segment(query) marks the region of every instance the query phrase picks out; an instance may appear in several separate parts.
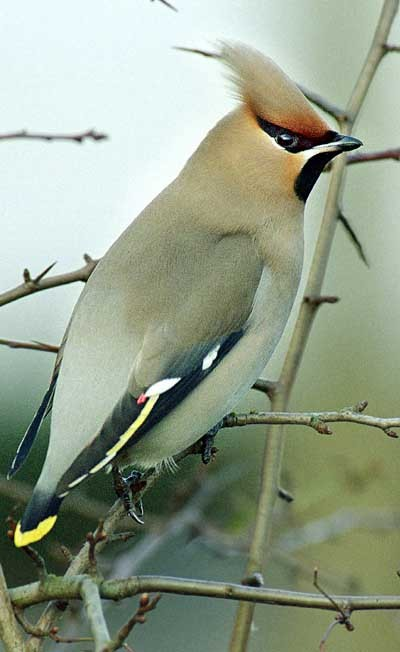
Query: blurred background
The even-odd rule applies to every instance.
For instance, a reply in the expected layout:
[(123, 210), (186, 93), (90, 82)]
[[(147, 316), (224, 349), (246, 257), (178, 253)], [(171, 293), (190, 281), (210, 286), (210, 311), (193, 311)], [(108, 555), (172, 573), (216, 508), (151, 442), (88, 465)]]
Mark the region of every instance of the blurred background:
[[(174, 50), (175, 45), (210, 48), (217, 38), (233, 38), (251, 44), (275, 59), (293, 79), (344, 106), (368, 49), (381, 6), (380, 0), (317, 2), (310, 0), (176, 0), (177, 14), (159, 2), (127, 0), (56, 3), (44, 0), (38, 3), (9, 3), (1, 10), (0, 37), (2, 44), (1, 133), (21, 129), (51, 132), (78, 132), (93, 127), (109, 135), (108, 140), (80, 145), (66, 142), (7, 141), (1, 142), (1, 226), (0, 292), (21, 283), (24, 266), (35, 276), (56, 259), (55, 274), (81, 267), (83, 252), (99, 258), (132, 219), (178, 172), (204, 135), (235, 104), (218, 63)], [(272, 555), (264, 572), (267, 586), (312, 591), (313, 566), (318, 565), (322, 584), (328, 592), (399, 593), (400, 501), (398, 482), (400, 463), (399, 443), (372, 429), (337, 424), (332, 438), (320, 436), (310, 429), (287, 427), (283, 479), (296, 500), (278, 506)], [(323, 291), (340, 296), (340, 303), (320, 309), (291, 402), (293, 410), (338, 409), (368, 398), (370, 414), (399, 417), (400, 224), (399, 163), (386, 161), (349, 167), (343, 209), (365, 247), (370, 267), (364, 266), (339, 225)], [(204, 469), (198, 459), (184, 460), (178, 474), (167, 476), (145, 496), (146, 525), (131, 542), (111, 544), (100, 558), (105, 576), (124, 576), (137, 572), (236, 581), (243, 577), (248, 540), (254, 518), (265, 427), (220, 432), (216, 462)], [(27, 490), (37, 476), (46, 447), (48, 424), (43, 430), (35, 450), (13, 484), (3, 481), (15, 448), (45, 390), (54, 360), (53, 354), (0, 348), (1, 520), (0, 554), (10, 586), (35, 580), (35, 569), (6, 538), (6, 515), (20, 516)], [(226, 650), (236, 606), (224, 601), (165, 595), (145, 626), (135, 628), (129, 641), (136, 651)], [(76, 284), (27, 297), (0, 309), (0, 337), (59, 343), (81, 286)], [(67, 564), (60, 549), (61, 542), (74, 551), (114, 499), (109, 478), (101, 474), (72, 495), (53, 533), (37, 546), (53, 572), (63, 572)], [(250, 652), (316, 650), (333, 614), (262, 606), (256, 609)], [(399, 54), (385, 57), (366, 100), (355, 133), (370, 151), (399, 145)], [(327, 649), (375, 651), (379, 646), (389, 652), (400, 648), (400, 615), (393, 612), (354, 615), (355, 632), (334, 629)], [(306, 214), (306, 274), (320, 222), (328, 180), (324, 174), (308, 202)], [(133, 613), (136, 600), (106, 607), (112, 632)], [(290, 325), (264, 376), (277, 378), (290, 331)], [(65, 622), (59, 633), (71, 635), (88, 631), (75, 605), (73, 618)], [(241, 403), (240, 410), (269, 409), (266, 400), (254, 391)], [(400, 19), (396, 21), (390, 41), (400, 42)], [(56, 649), (85, 649), (78, 643)]]

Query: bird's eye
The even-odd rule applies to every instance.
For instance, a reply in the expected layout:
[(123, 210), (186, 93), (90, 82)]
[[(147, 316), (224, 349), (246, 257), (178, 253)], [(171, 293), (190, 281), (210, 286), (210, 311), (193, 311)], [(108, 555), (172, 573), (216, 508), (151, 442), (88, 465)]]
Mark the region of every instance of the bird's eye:
[(295, 135), (287, 133), (282, 133), (277, 135), (275, 141), (276, 139), (277, 144), (286, 149), (292, 149), (296, 147), (298, 143), (298, 137)]

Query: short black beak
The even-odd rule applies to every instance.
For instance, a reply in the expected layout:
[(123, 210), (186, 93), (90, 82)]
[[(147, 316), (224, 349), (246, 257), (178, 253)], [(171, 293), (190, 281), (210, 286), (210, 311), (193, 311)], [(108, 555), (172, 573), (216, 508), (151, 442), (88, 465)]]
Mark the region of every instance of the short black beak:
[(347, 136), (338, 134), (338, 139), (336, 139), (330, 144), (334, 147), (343, 151), (348, 151), (356, 149), (364, 144), (358, 139), (351, 136)]
[(349, 151), (358, 148), (364, 144), (358, 139), (351, 136), (336, 134), (333, 140), (329, 142), (314, 146), (312, 150), (319, 150), (325, 152), (332, 152), (332, 157), (336, 155), (336, 153), (340, 153), (344, 151)]

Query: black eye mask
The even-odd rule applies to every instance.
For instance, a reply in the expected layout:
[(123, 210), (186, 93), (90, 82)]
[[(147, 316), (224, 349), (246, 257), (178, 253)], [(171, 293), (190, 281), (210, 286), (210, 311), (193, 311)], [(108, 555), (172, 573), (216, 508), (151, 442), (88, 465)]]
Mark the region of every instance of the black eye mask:
[(296, 133), (286, 128), (274, 124), (258, 116), (256, 118), (261, 129), (275, 140), (280, 147), (291, 153), (297, 153), (312, 148), (317, 145), (329, 143), (337, 139), (340, 139), (340, 135), (336, 132), (329, 129), (322, 137), (310, 138), (298, 133)]
[[(288, 152), (294, 154), (311, 149), (316, 146), (331, 143), (342, 138), (338, 133), (332, 130), (328, 130), (322, 137), (310, 138), (269, 122), (258, 116), (257, 121), (262, 130), (275, 140), (277, 144)], [(335, 156), (340, 153), (340, 150), (333, 149), (330, 151), (317, 153), (306, 162), (300, 172), (295, 181), (294, 190), (299, 199), (305, 202), (326, 164)]]

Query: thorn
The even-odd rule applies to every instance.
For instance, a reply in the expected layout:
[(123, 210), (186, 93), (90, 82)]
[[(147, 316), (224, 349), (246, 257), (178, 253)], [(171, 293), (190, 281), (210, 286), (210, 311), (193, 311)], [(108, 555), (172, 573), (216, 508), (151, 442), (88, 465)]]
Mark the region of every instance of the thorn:
[(28, 268), (24, 268), (23, 273), (23, 279), (25, 283), (29, 283), (32, 281), (30, 272)]
[(83, 256), (84, 260), (86, 263), (90, 263), (94, 262), (94, 260), (88, 253), (84, 253)]
[[(167, 1), (169, 0), (159, 0), (160, 2), (172, 10), (176, 12), (178, 12), (178, 9), (169, 2)], [(152, 2), (155, 0), (151, 0)]]
[(57, 261), (56, 261), (51, 264), (44, 270), (33, 279), (32, 280), (33, 283), (35, 284), (39, 282), (40, 282), (40, 280), (46, 276), (51, 269), (57, 264)]
[(342, 211), (339, 211), (337, 219), (341, 222), (357, 251), (361, 259), (367, 267), (369, 267), (369, 263), (366, 256), (362, 245), (356, 233), (348, 220), (344, 215)]

